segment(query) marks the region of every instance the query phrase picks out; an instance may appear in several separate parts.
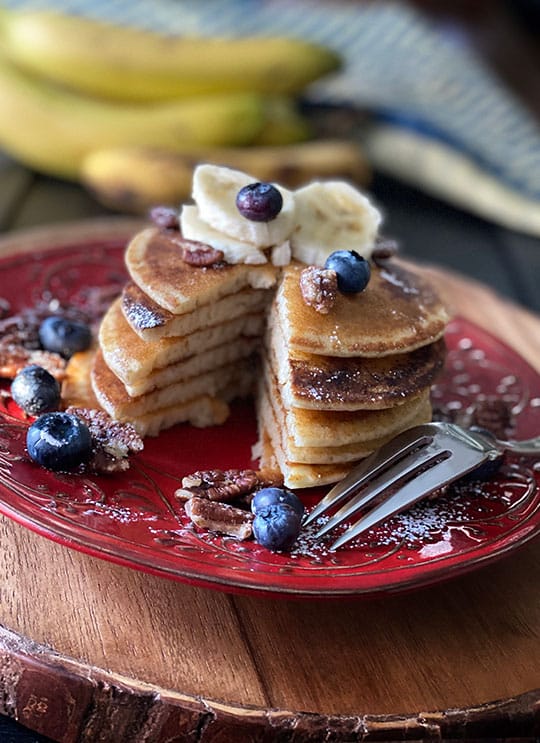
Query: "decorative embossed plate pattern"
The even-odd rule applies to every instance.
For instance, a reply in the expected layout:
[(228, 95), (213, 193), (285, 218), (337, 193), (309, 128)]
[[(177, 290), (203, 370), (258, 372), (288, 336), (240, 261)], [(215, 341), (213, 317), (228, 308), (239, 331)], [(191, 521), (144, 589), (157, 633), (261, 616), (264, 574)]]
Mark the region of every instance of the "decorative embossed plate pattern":
[[(198, 469), (250, 466), (250, 451), (257, 435), (251, 404), (238, 403), (225, 426), (203, 430), (181, 425), (145, 442), (145, 451), (134, 459), (130, 470), (118, 476), (55, 475), (30, 462), (23, 447), (27, 424), (7, 396), (2, 398), (0, 413), (0, 511), (39, 534), (89, 554), (164, 577), (223, 590), (285, 596), (322, 597), (365, 595), (403, 590), (430, 584), (465, 572), (505, 555), (540, 532), (540, 466), (532, 460), (508, 457), (498, 475), (488, 483), (469, 484), (421, 505), (368, 533), (361, 541), (332, 555), (307, 532), (290, 555), (270, 553), (253, 542), (239, 542), (226, 537), (200, 532), (189, 524), (173, 494), (183, 475)], [(476, 400), (484, 396), (501, 396), (513, 405), (516, 416), (516, 437), (531, 437), (540, 411), (540, 378), (522, 358), (473, 324), (460, 319), (453, 322), (447, 333), (449, 355), (445, 374), (434, 390), (434, 404), (464, 416)], [(95, 289), (120, 287), (124, 279), (123, 244), (117, 240), (82, 241), (65, 248), (5, 258), (0, 263), (0, 295), (8, 299), (15, 310), (52, 296), (83, 305)], [(308, 506), (321, 496), (314, 490), (303, 495)]]

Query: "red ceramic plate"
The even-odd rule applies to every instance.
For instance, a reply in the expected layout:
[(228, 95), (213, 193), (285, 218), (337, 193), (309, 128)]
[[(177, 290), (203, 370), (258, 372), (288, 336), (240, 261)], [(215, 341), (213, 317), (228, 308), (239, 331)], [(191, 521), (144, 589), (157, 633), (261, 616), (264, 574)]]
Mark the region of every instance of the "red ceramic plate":
[[(173, 494), (184, 475), (199, 469), (249, 466), (256, 431), (253, 411), (249, 403), (238, 403), (225, 426), (201, 430), (181, 425), (145, 442), (145, 451), (134, 458), (130, 471), (114, 476), (55, 475), (29, 461), (24, 445), (27, 424), (6, 396), (0, 408), (0, 511), (25, 526), (68, 547), (136, 569), (193, 584), (229, 591), (304, 597), (365, 596), (416, 588), (458, 575), (507, 554), (532, 539), (540, 530), (540, 469), (536, 461), (508, 456), (499, 472), (490, 482), (471, 484), (421, 505), (373, 530), (353, 546), (330, 554), (327, 543), (316, 543), (311, 532), (304, 533), (291, 554), (272, 553), (252, 542), (239, 542), (227, 537), (200, 532), (190, 525)], [(540, 403), (540, 377), (522, 358), (470, 322), (458, 319), (451, 324), (447, 336), (449, 351), (446, 373), (434, 390), (434, 406), (466, 415), (467, 409), (482, 396), (503, 398), (513, 406), (516, 417), (515, 437), (523, 438), (537, 435)], [(83, 241), (64, 248), (6, 258), (0, 261), (0, 295), (18, 309), (52, 297), (82, 306), (103, 289), (106, 294), (118, 290), (124, 279), (123, 242)], [(313, 491), (302, 495), (308, 507), (322, 495)]]

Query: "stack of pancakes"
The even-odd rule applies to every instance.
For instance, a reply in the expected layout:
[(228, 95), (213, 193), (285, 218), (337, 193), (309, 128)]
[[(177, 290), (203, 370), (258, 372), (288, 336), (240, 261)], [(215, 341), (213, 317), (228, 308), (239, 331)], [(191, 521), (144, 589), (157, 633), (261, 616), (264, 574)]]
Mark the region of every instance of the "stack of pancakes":
[(102, 320), (99, 333), (99, 347), (92, 361), (91, 382), (97, 401), (115, 420), (132, 423), (141, 435), (155, 435), (161, 430), (181, 422), (189, 422), (198, 427), (223, 423), (229, 412), (227, 402), (235, 397), (251, 393), (254, 376), (254, 355), (258, 349), (266, 321), (266, 312), (276, 278), (276, 270), (271, 264), (257, 265), (219, 263), (205, 267), (191, 265), (182, 258), (182, 239), (178, 233), (149, 228), (134, 236), (127, 249), (125, 259), (130, 278), (121, 295), (111, 306)]
[(366, 289), (358, 294), (337, 294), (336, 303), (326, 315), (318, 312), (304, 302), (300, 286), (300, 275), (305, 266), (294, 263), (285, 268), (269, 313), (262, 360), (263, 371), (259, 385), (257, 403), (259, 427), (262, 446), (262, 466), (278, 465), (289, 488), (301, 488), (335, 482), (346, 474), (354, 464), (404, 429), (431, 420), (430, 387), (444, 360), (444, 343), (442, 336), (448, 319), (445, 309), (429, 284), (393, 260), (382, 267), (373, 266), (371, 279)]
[[(133, 237), (124, 256), (130, 278), (121, 295), (110, 307), (100, 325), (98, 350), (87, 356), (90, 372), (76, 355), (68, 365), (68, 381), (90, 381), (97, 403), (117, 421), (132, 423), (141, 435), (152, 435), (181, 421), (205, 427), (223, 423), (229, 414), (228, 401), (255, 392), (261, 447), (261, 467), (278, 467), (289, 488), (303, 488), (338, 481), (357, 462), (403, 429), (431, 419), (429, 390), (444, 359), (443, 335), (448, 318), (444, 307), (430, 285), (394, 259), (373, 267), (368, 287), (358, 294), (337, 293), (333, 307), (325, 315), (306, 303), (302, 295), (300, 276), (306, 265), (295, 261), (279, 269), (269, 262), (259, 265), (218, 263), (201, 268), (186, 261), (180, 232), (149, 227)], [(76, 383), (65, 404), (83, 404), (87, 389)]]

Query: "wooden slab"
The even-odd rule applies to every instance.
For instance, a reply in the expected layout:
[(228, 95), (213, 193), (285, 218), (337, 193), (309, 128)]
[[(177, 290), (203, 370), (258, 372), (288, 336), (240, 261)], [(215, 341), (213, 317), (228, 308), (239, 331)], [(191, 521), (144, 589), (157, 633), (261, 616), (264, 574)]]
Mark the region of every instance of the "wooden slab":
[[(408, 594), (367, 601), (305, 602), (234, 596), (186, 586), (117, 566), (55, 544), (0, 517), (0, 711), (63, 743), (110, 741), (117, 743), (179, 743), (183, 741), (312, 741), (486, 739), (540, 735), (540, 545), (538, 540), (502, 561), (442, 585)], [(460, 312), (505, 340), (540, 370), (540, 319), (500, 299), (484, 287), (431, 268), (430, 272)], [(134, 222), (104, 221), (15, 235), (0, 242), (0, 253), (68, 241), (76, 234), (129, 234)]]

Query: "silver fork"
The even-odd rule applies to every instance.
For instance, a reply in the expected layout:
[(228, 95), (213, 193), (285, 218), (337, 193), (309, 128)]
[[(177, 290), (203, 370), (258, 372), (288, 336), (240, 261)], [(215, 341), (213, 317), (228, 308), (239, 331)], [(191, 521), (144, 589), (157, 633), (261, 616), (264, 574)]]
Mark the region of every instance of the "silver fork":
[(482, 465), (497, 460), (507, 451), (525, 455), (540, 455), (540, 437), (522, 441), (502, 441), (483, 429), (465, 429), (458, 425), (445, 422), (435, 422), (414, 427), (400, 434), (360, 463), (322, 499), (303, 521), (305, 526), (347, 500), (316, 534), (316, 538), (321, 537), (362, 511), (363, 515), (330, 546), (329, 550), (336, 550), (360, 534), (392, 516), (406, 509), (440, 488), (470, 473)]

